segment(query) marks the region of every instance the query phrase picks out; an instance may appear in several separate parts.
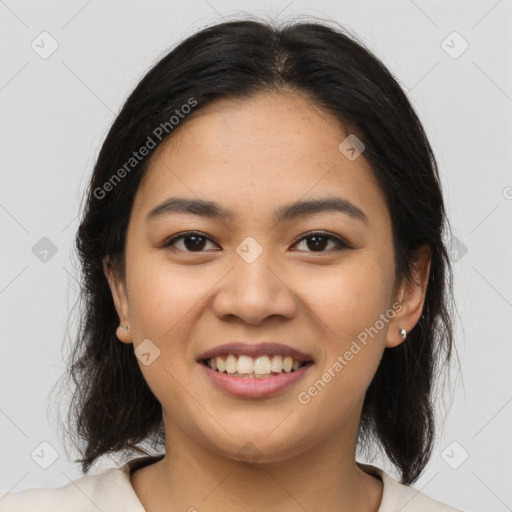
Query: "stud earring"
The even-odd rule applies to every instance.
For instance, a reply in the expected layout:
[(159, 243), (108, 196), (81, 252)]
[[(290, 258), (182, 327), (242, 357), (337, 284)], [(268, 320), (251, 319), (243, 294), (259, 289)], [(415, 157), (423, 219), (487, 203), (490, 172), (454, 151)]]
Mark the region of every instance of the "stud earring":
[(402, 340), (405, 340), (407, 336), (407, 331), (403, 328), (402, 328), (397, 329), (399, 330), (400, 338), (401, 336)]
[(129, 329), (129, 327), (125, 325), (121, 325), (121, 328), (126, 331), (130, 330)]

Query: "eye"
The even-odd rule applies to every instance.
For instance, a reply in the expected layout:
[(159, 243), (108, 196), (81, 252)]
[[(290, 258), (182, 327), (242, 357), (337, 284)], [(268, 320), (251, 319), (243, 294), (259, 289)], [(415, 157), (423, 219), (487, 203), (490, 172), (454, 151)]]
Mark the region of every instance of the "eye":
[(313, 248), (313, 250), (307, 252), (328, 252), (324, 250), (328, 244), (330, 242), (334, 243), (334, 250), (340, 250), (350, 248), (350, 245), (340, 238), (339, 237), (322, 232), (311, 232), (301, 238), (296, 244), (300, 244), (302, 242), (306, 240), (310, 240), (309, 244), (306, 241), (306, 245), (309, 249)]
[(175, 246), (176, 242), (182, 240), (182, 247), (177, 248), (180, 250), (184, 250), (187, 252), (203, 252), (202, 250), (208, 241), (213, 243), (211, 239), (200, 232), (188, 231), (172, 237), (165, 242), (162, 246), (164, 248)]
[[(174, 236), (163, 243), (162, 248), (172, 247), (187, 252), (202, 252), (208, 242), (214, 243), (210, 238), (202, 233), (193, 231), (189, 231)], [(323, 232), (311, 232), (304, 236), (298, 241), (294, 245), (300, 244), (304, 241), (311, 241), (305, 245), (311, 250), (306, 252), (326, 252), (326, 247), (330, 242), (334, 244), (334, 250), (340, 250), (350, 248), (350, 245), (340, 238), (336, 236)], [(177, 247), (177, 242), (181, 242), (181, 247)]]

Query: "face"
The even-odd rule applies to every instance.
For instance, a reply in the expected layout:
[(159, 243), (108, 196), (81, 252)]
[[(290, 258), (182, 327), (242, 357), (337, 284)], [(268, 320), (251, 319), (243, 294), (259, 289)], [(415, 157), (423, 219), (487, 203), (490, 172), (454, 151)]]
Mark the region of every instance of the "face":
[[(219, 454), (236, 459), (248, 442), (264, 462), (286, 459), (327, 441), (354, 443), (365, 393), (375, 373), (385, 348), (400, 344), (399, 326), (411, 330), (421, 313), (422, 291), (396, 287), (391, 221), (384, 197), (363, 154), (354, 160), (337, 148), (348, 135), (337, 121), (297, 94), (269, 93), (241, 101), (220, 100), (181, 125), (173, 137), (158, 149), (135, 197), (127, 233), (125, 282), (107, 272), (121, 324), (129, 325), (130, 331), (117, 330), (120, 341), (134, 344), (142, 374), (162, 406), (166, 431), (181, 430), (193, 441)], [(294, 383), (267, 396), (238, 396), (213, 384), (198, 357), (206, 351), (230, 342), (257, 343), (275, 342), (305, 353), (313, 362)], [(212, 202), (230, 214), (223, 217), (165, 207), (148, 220), (148, 214), (171, 197)], [(294, 203), (338, 199), (342, 209), (288, 209), (287, 215), (275, 216)]]

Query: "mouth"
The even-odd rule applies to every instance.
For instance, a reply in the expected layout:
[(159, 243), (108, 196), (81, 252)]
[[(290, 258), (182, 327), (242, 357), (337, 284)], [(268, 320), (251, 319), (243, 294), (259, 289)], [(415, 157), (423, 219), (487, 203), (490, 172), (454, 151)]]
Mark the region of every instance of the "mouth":
[(300, 379), (315, 362), (310, 356), (290, 347), (272, 343), (264, 343), (256, 345), (251, 345), (243, 343), (236, 343), (217, 347), (201, 354), (197, 361), (202, 367), (207, 378), (220, 389), (232, 395), (248, 397), (265, 397), (287, 388)]
[(216, 347), (201, 354), (197, 361), (214, 371), (242, 378), (269, 378), (286, 373), (292, 373), (304, 366), (314, 364), (312, 357), (296, 349), (281, 344), (271, 343), (248, 344), (239, 342), (240, 343), (232, 343)]
[(230, 354), (226, 357), (218, 356), (214, 358), (203, 359), (199, 362), (216, 372), (229, 375), (234, 377), (264, 379), (287, 373), (293, 373), (305, 366), (313, 364), (313, 361), (303, 362), (295, 360), (289, 356), (283, 358), (279, 354), (271, 357), (265, 355), (255, 359), (248, 356)]

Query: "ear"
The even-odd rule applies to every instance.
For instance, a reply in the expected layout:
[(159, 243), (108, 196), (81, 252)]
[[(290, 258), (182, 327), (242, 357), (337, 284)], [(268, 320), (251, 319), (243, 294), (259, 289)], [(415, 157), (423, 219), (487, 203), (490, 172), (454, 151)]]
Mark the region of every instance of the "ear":
[(395, 300), (400, 306), (396, 307), (396, 313), (394, 317), (390, 322), (386, 342), (386, 347), (394, 347), (405, 341), (400, 335), (399, 329), (404, 328), (408, 334), (412, 330), (419, 320), (421, 316), (425, 299), (430, 270), (431, 258), (431, 253), (430, 248), (427, 244), (423, 244), (416, 252), (413, 264), (412, 280), (406, 279), (398, 286), (398, 291), (395, 295)]
[(130, 323), (128, 311), (128, 303), (125, 284), (123, 279), (119, 275), (119, 273), (115, 267), (110, 263), (108, 259), (103, 259), (103, 269), (111, 291), (116, 311), (119, 317), (120, 324), (117, 329), (116, 334), (119, 340), (125, 343), (132, 343), (132, 337), (129, 330), (125, 330), (120, 326), (123, 325), (130, 327)]

